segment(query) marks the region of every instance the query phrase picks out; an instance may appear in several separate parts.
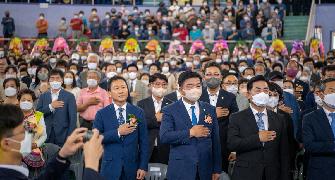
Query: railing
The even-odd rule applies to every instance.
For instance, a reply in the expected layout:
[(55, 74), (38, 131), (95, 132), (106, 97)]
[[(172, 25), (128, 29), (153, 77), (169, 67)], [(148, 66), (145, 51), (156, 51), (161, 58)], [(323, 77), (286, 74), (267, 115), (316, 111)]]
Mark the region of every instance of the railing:
[[(307, 29), (306, 35), (305, 42), (309, 43), (309, 40), (313, 37), (314, 37), (315, 24), (316, 18), (316, 7), (315, 0), (312, 0), (312, 2), (310, 12), (308, 24)], [(320, 4), (320, 1), (319, 2)]]

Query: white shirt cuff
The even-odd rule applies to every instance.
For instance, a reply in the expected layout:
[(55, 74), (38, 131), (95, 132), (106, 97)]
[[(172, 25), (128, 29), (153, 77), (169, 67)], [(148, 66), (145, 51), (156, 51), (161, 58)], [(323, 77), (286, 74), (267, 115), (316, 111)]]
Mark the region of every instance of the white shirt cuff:
[(50, 105), (52, 104), (49, 104), (49, 108), (51, 112), (54, 112), (56, 110)]

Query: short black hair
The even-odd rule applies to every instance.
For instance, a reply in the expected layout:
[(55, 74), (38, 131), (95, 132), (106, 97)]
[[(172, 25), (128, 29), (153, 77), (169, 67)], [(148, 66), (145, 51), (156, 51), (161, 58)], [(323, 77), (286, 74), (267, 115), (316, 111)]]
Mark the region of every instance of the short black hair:
[(252, 70), (254, 75), (256, 74), (255, 69), (252, 67), (248, 67), (244, 69), (242, 73), (242, 75), (245, 75), (246, 70)]
[(10, 81), (14, 81), (16, 85), (17, 89), (20, 89), (20, 83), (18, 79), (16, 78), (8, 78), (4, 80), (3, 83), (3, 87), (5, 90), (5, 84)]
[(238, 82), (238, 85), (240, 85), (244, 83), (248, 83), (249, 80), (245, 78), (241, 78)]
[(23, 89), (21, 90), (20, 90), (17, 97), (18, 101), (20, 101), (23, 95), (27, 94), (31, 95), (33, 101), (35, 101), (37, 98), (34, 92), (35, 91), (33, 91), (29, 89)]
[(269, 85), (269, 89), (270, 91), (277, 92), (279, 96), (279, 99), (280, 101), (283, 100), (283, 91), (281, 87), (277, 84), (273, 82), (269, 82), (268, 85)]
[(310, 62), (312, 62), (314, 65), (314, 60), (312, 58), (308, 57), (306, 57), (305, 59), (304, 57), (303, 64)]
[(168, 80), (166, 76), (160, 73), (156, 73), (150, 76), (149, 77), (149, 83), (153, 83), (154, 82), (158, 79), (164, 80), (167, 84), (168, 82)]
[(266, 82), (268, 85), (269, 83), (264, 76), (260, 75), (258, 75), (256, 76), (252, 78), (251, 78), (247, 84), (247, 90), (250, 91), (253, 87), (253, 85), (255, 82), (262, 81)]
[(63, 66), (67, 68), (68, 64), (65, 60), (61, 59), (59, 59), (56, 64), (56, 68), (58, 66)]
[(153, 63), (149, 65), (149, 71), (152, 66), (156, 66), (158, 71), (161, 71), (161, 69), (158, 64), (154, 63)]
[(281, 71), (283, 70), (283, 64), (281, 63), (277, 63), (279, 62), (275, 63), (272, 65), (272, 69), (274, 69), (276, 67), (280, 67)]
[(325, 67), (324, 66), (322, 74), (325, 75), (326, 71), (335, 71), (335, 65), (329, 65)]
[(54, 75), (60, 75), (60, 76), (63, 80), (64, 76), (64, 73), (59, 69), (52, 69), (49, 73), (49, 78), (48, 78), (49, 80), (51, 76)]
[(18, 71), (16, 67), (12, 65), (10, 65), (5, 68), (5, 73), (6, 73), (10, 70), (8, 69), (13, 69), (16, 74), (18, 73)]
[(22, 111), (18, 106), (9, 104), (0, 104), (0, 115), (1, 113), (0, 120), (0, 139), (2, 139), (4, 137), (8, 137), (12, 135), (14, 135), (13, 134), (12, 130), (17, 127), (23, 122), (24, 116)]
[(219, 64), (213, 61), (210, 62), (205, 65), (204, 72), (205, 72), (207, 68), (214, 67), (218, 68), (220, 72), (221, 75), (221, 68)]
[(187, 79), (194, 78), (199, 78), (201, 83), (202, 83), (202, 78), (197, 72), (189, 71), (185, 71), (183, 72), (179, 75), (178, 82), (179, 87), (181, 87)]
[(292, 84), (294, 90), (295, 88), (295, 83), (293, 81), (289, 80), (287, 80), (287, 79), (282, 82), (284, 83), (288, 82)]
[(130, 67), (135, 67), (137, 70), (138, 72), (138, 68), (136, 64), (132, 63), (133, 64), (129, 64), (126, 69), (127, 69), (127, 72)]
[(323, 89), (325, 89), (327, 83), (332, 82), (334, 82), (335, 80), (335, 78), (328, 78), (322, 81), (322, 85), (324, 86)]
[(122, 78), (124, 77), (119, 76), (115, 76), (111, 78), (110, 78), (108, 82), (108, 89), (107, 87), (108, 91), (111, 91), (111, 86), (114, 81), (120, 80), (124, 81), (126, 85), (128, 90), (129, 90), (128, 85), (126, 79)]

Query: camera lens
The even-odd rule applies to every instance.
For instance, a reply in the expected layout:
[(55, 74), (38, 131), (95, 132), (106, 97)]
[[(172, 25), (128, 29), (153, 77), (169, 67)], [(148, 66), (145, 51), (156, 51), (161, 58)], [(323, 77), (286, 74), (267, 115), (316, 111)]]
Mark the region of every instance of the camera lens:
[(84, 136), (83, 137), (83, 141), (84, 143), (90, 140), (93, 135), (93, 134), (92, 130), (88, 130)]

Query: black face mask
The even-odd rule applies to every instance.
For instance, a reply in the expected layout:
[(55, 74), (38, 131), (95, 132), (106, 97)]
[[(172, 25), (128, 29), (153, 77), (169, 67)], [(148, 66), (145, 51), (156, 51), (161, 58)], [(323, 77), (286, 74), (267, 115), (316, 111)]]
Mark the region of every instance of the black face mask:
[(221, 83), (221, 80), (219, 78), (211, 77), (210, 79), (206, 80), (206, 83), (207, 87), (213, 89), (219, 87)]

